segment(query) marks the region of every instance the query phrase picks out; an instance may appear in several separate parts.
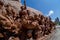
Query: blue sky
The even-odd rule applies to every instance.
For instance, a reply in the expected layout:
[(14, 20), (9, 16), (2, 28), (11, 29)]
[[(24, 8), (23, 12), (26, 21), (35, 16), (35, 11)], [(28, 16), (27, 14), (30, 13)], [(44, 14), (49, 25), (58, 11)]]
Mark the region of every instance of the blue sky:
[[(53, 20), (57, 17), (59, 17), (60, 20), (60, 0), (26, 0), (27, 7), (28, 6), (34, 8), (42, 12), (44, 16), (45, 16), (49, 15), (52, 19)], [(23, 5), (23, 1), (25, 0), (21, 0), (21, 1)]]

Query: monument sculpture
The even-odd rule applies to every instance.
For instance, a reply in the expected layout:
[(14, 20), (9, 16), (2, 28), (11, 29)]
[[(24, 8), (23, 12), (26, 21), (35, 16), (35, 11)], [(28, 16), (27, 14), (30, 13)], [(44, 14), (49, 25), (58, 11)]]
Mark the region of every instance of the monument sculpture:
[[(39, 15), (37, 15), (38, 13), (34, 12), (34, 10), (32, 11), (29, 10), (26, 5), (26, 1), (24, 1), (24, 5), (23, 6), (19, 4), (20, 6), (17, 5), (17, 7), (15, 7), (11, 5), (13, 4), (6, 4), (6, 6), (2, 0), (0, 0), (0, 40), (32, 40), (30, 39), (35, 40), (40, 40), (40, 38), (46, 35), (50, 35), (48, 34), (53, 33), (51, 32), (55, 30), (55, 23), (52, 22), (49, 18), (42, 15), (41, 16), (40, 12)], [(31, 13), (35, 14), (32, 16), (30, 16)], [(14, 3), (17, 1), (20, 1), (18, 0), (14, 0), (14, 1)], [(18, 6), (20, 8), (18, 11), (18, 7), (17, 9)], [(13, 1), (13, 0), (9, 1), (8, 3), (12, 1)], [(18, 3), (19, 3), (20, 2), (18, 2)]]

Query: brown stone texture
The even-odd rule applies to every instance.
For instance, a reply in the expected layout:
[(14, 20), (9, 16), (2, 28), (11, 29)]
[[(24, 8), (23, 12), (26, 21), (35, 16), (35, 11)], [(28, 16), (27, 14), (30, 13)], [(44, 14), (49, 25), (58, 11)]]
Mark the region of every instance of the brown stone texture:
[(9, 0), (0, 0), (0, 40), (27, 40), (27, 39), (31, 40), (35, 39), (33, 40), (39, 40), (46, 35), (50, 35), (48, 34), (52, 33), (53, 30), (55, 30), (55, 23), (53, 23), (49, 17), (46, 17), (42, 15), (42, 13), (32, 8), (26, 7), (25, 5), (21, 6), (23, 5), (17, 1)]

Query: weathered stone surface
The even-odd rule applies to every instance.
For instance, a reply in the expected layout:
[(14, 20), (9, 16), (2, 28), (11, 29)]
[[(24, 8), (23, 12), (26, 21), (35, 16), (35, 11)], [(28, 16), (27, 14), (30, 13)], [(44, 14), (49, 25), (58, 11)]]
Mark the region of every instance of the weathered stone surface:
[[(3, 35), (4, 37), (2, 38), (5, 38), (0, 40), (5, 40), (3, 39), (8, 40), (8, 39), (11, 40), (22, 40), (33, 39), (37, 39), (37, 40), (41, 38), (42, 36), (49, 35), (49, 33), (50, 33), (54, 30), (55, 26), (55, 24), (49, 19), (51, 18), (46, 17), (41, 14), (42, 13), (32, 8), (27, 7), (24, 5), (23, 7), (22, 4), (17, 1), (11, 0), (0, 0), (0, 31), (1, 35)], [(1, 37), (2, 37), (2, 36), (1, 36)]]

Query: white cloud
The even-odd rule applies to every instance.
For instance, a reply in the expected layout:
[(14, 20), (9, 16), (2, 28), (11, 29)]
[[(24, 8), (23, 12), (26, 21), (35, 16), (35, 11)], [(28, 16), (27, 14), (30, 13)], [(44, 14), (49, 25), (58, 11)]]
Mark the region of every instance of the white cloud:
[(55, 20), (52, 20), (53, 23)]
[(53, 10), (50, 10), (48, 15), (46, 16), (50, 16), (55, 13), (54, 12)]

